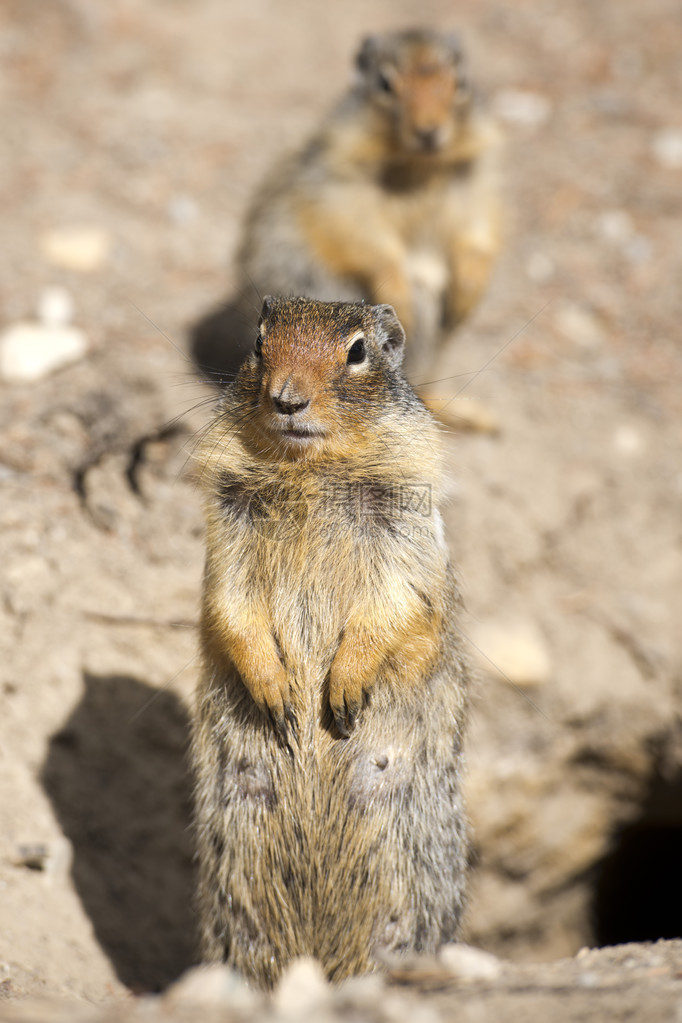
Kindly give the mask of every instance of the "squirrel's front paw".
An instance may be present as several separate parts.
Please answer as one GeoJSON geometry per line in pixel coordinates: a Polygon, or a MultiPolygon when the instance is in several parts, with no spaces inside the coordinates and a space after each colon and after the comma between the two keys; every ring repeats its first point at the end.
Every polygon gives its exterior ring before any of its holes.
{"type": "Polygon", "coordinates": [[[289,745],[290,736],[296,737],[297,731],[297,723],[291,699],[289,679],[283,667],[279,672],[251,681],[248,687],[254,701],[265,715],[269,718],[278,736],[284,745],[289,745]]]}
{"type": "Polygon", "coordinates": [[[344,672],[336,671],[332,668],[330,679],[330,688],[329,697],[330,705],[338,730],[343,737],[348,737],[355,726],[358,715],[362,707],[364,691],[363,682],[356,677],[352,678],[344,672]]]}

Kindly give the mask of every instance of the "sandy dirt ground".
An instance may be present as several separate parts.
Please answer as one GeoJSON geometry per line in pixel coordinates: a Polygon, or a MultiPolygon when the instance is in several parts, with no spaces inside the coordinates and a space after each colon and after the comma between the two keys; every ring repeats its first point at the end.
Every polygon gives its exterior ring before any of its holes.
{"type": "MultiPolygon", "coordinates": [[[[219,0],[0,0],[0,192],[3,210],[0,255],[0,331],[36,321],[47,334],[70,313],[89,346],[81,359],[31,381],[0,379],[0,997],[7,1006],[38,996],[101,1003],[163,989],[196,961],[190,779],[185,757],[196,664],[196,623],[202,563],[202,525],[190,456],[213,399],[188,357],[190,328],[231,290],[230,260],[248,196],[274,158],[302,139],[348,82],[352,55],[363,33],[421,22],[461,31],[483,100],[498,112],[506,133],[508,242],[482,306],[449,345],[436,376],[453,409],[467,396],[499,425],[495,432],[449,432],[444,438],[449,483],[446,522],[468,607],[464,629],[481,664],[469,750],[469,798],[477,860],[466,936],[481,947],[522,963],[574,955],[582,945],[679,936],[681,835],[682,543],[681,374],[682,9],[676,0],[462,2],[383,0],[325,5],[310,0],[226,2],[219,0]],[[604,880],[607,857],[621,866],[604,880]]],[[[660,1014],[641,1015],[657,985],[674,984],[676,945],[648,978],[646,986],[610,988],[623,1018],[662,1019],[680,995],[667,987],[660,1014]]],[[[461,1019],[501,1018],[482,1004],[461,1019]]],[[[596,971],[626,969],[601,958],[596,971]]]]}

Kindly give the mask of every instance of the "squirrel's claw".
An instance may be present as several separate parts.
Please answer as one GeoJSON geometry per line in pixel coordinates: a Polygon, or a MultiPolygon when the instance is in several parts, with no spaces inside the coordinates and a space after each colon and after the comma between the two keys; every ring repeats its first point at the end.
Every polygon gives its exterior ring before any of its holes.
{"type": "Polygon", "coordinates": [[[349,731],[353,731],[360,709],[360,704],[355,701],[350,701],[346,698],[345,702],[346,710],[346,720],[349,731]]]}
{"type": "Polygon", "coordinates": [[[252,698],[264,716],[270,723],[282,745],[290,749],[290,738],[297,739],[298,735],[297,721],[290,697],[289,682],[283,670],[273,678],[268,678],[265,682],[261,680],[258,685],[252,684],[248,687],[252,698]]]}
{"type": "Polygon", "coordinates": [[[333,714],[337,729],[343,738],[349,738],[350,733],[346,724],[345,713],[346,712],[332,707],[333,714]]]}
{"type": "Polygon", "coordinates": [[[298,740],[298,723],[292,704],[285,702],[284,705],[284,714],[286,721],[290,727],[292,736],[296,740],[298,740]]]}
{"type": "Polygon", "coordinates": [[[270,706],[266,706],[266,713],[278,738],[284,746],[288,747],[290,734],[289,729],[289,723],[292,723],[292,732],[295,726],[295,722],[287,711],[270,706]]]}
{"type": "Polygon", "coordinates": [[[297,742],[298,736],[298,723],[292,705],[288,702],[284,702],[281,706],[275,707],[268,705],[264,708],[268,717],[277,736],[282,744],[291,751],[291,739],[297,742]]]}
{"type": "Polygon", "coordinates": [[[335,720],[336,726],[342,737],[348,738],[355,726],[360,709],[360,702],[350,699],[346,696],[343,697],[343,707],[332,705],[331,708],[335,720]]]}

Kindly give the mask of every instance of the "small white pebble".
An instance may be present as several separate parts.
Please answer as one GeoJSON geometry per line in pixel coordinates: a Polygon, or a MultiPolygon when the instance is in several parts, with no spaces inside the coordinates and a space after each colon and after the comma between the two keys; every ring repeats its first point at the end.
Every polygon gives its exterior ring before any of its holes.
{"type": "Polygon", "coordinates": [[[280,1015],[296,1018],[326,1004],[331,999],[331,989],[317,960],[311,957],[301,957],[292,961],[282,976],[273,994],[273,1002],[280,1015]]]}
{"type": "Polygon", "coordinates": [[[616,430],[613,436],[613,445],[618,453],[627,458],[634,458],[640,455],[646,446],[642,434],[629,424],[622,424],[616,430]]]}
{"type": "Polygon", "coordinates": [[[222,964],[213,964],[190,968],[169,988],[163,997],[165,1002],[174,1008],[180,1006],[201,1008],[222,1007],[231,1007],[243,1009],[252,1009],[260,999],[259,995],[247,987],[245,981],[232,969],[222,964]]]}
{"type": "Polygon", "coordinates": [[[636,264],[641,264],[650,262],[653,255],[653,246],[649,239],[642,235],[637,234],[633,238],[629,240],[625,247],[625,255],[630,262],[636,264]]]}
{"type": "Polygon", "coordinates": [[[682,128],[667,128],[658,132],[653,138],[651,146],[654,157],[661,166],[667,169],[682,169],[682,128]]]}
{"type": "Polygon", "coordinates": [[[336,1001],[352,1006],[357,1009],[370,1009],[382,1003],[385,993],[385,979],[379,972],[365,976],[354,976],[342,982],[337,989],[336,1001]]]}
{"type": "Polygon", "coordinates": [[[37,312],[39,321],[47,326],[62,326],[72,322],[74,311],[74,305],[72,296],[65,288],[58,286],[48,286],[41,292],[38,303],[37,312]]]}
{"type": "Polygon", "coordinates": [[[452,976],[461,979],[495,979],[502,973],[502,963],[497,957],[480,949],[463,944],[454,943],[443,946],[438,953],[438,958],[452,976]]]}
{"type": "Polygon", "coordinates": [[[40,239],[41,250],[48,261],[55,266],[83,273],[93,272],[101,268],[108,257],[111,246],[110,236],[104,229],[94,226],[71,225],[49,230],[40,239]]]}
{"type": "Polygon", "coordinates": [[[472,631],[473,655],[483,670],[523,688],[533,688],[543,686],[550,680],[552,672],[551,660],[545,639],[535,623],[529,620],[512,621],[494,621],[478,623],[472,631]]]}
{"type": "Polygon", "coordinates": [[[498,92],[493,99],[492,107],[494,112],[502,121],[522,127],[533,128],[539,127],[549,119],[552,107],[550,100],[545,96],[539,93],[527,90],[505,89],[498,92]]]}
{"type": "Polygon", "coordinates": [[[604,342],[604,331],[595,316],[586,309],[573,303],[566,303],[557,309],[554,317],[556,325],[565,338],[575,344],[585,348],[596,348],[604,342]]]}
{"type": "Polygon", "coordinates": [[[525,267],[526,273],[530,280],[540,284],[547,282],[555,275],[555,265],[553,260],[543,252],[535,251],[528,256],[525,267]]]}
{"type": "Polygon", "coordinates": [[[500,432],[500,422],[494,410],[475,398],[459,396],[444,398],[430,397],[426,395],[425,400],[426,405],[443,424],[459,431],[495,435],[500,432]]]}
{"type": "Polygon", "coordinates": [[[73,848],[71,843],[64,835],[50,842],[50,853],[45,866],[45,879],[47,884],[51,886],[65,884],[70,876],[73,860],[73,848]]]}
{"type": "Polygon", "coordinates": [[[0,334],[0,377],[11,382],[34,382],[61,368],[82,358],[88,350],[87,338],[82,330],[71,326],[48,326],[41,323],[25,321],[12,325],[0,334]]]}
{"type": "Polygon", "coordinates": [[[634,226],[632,218],[627,211],[620,209],[604,210],[596,219],[596,224],[599,234],[607,241],[617,245],[622,245],[631,238],[634,232],[634,226]]]}
{"type": "Polygon", "coordinates": [[[198,206],[194,198],[188,195],[181,194],[173,197],[168,204],[167,211],[169,218],[175,223],[182,226],[191,222],[197,218],[199,210],[198,206]]]}

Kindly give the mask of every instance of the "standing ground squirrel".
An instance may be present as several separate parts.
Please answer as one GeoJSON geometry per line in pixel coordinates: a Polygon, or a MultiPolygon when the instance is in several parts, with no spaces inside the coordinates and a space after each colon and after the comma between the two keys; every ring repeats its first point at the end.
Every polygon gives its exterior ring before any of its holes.
{"type": "Polygon", "coordinates": [[[252,203],[237,256],[241,311],[254,322],[254,295],[304,295],[325,300],[362,300],[392,304],[407,333],[407,377],[428,368],[445,333],[470,312],[486,288],[500,245],[500,208],[497,172],[499,142],[497,130],[474,104],[457,38],[422,28],[366,38],[357,56],[358,81],[302,149],[274,168],[252,203]]]}
{"type": "Polygon", "coordinates": [[[467,673],[456,623],[459,600],[436,503],[440,487],[437,426],[401,373],[404,333],[392,307],[358,303],[266,298],[255,348],[223,395],[198,457],[208,527],[201,633],[203,665],[193,733],[203,953],[207,961],[227,961],[258,987],[271,987],[290,958],[306,954],[317,957],[331,980],[374,970],[376,951],[432,951],[455,936],[463,904],[467,853],[466,825],[459,787],[462,733],[466,717],[467,673]]]}

